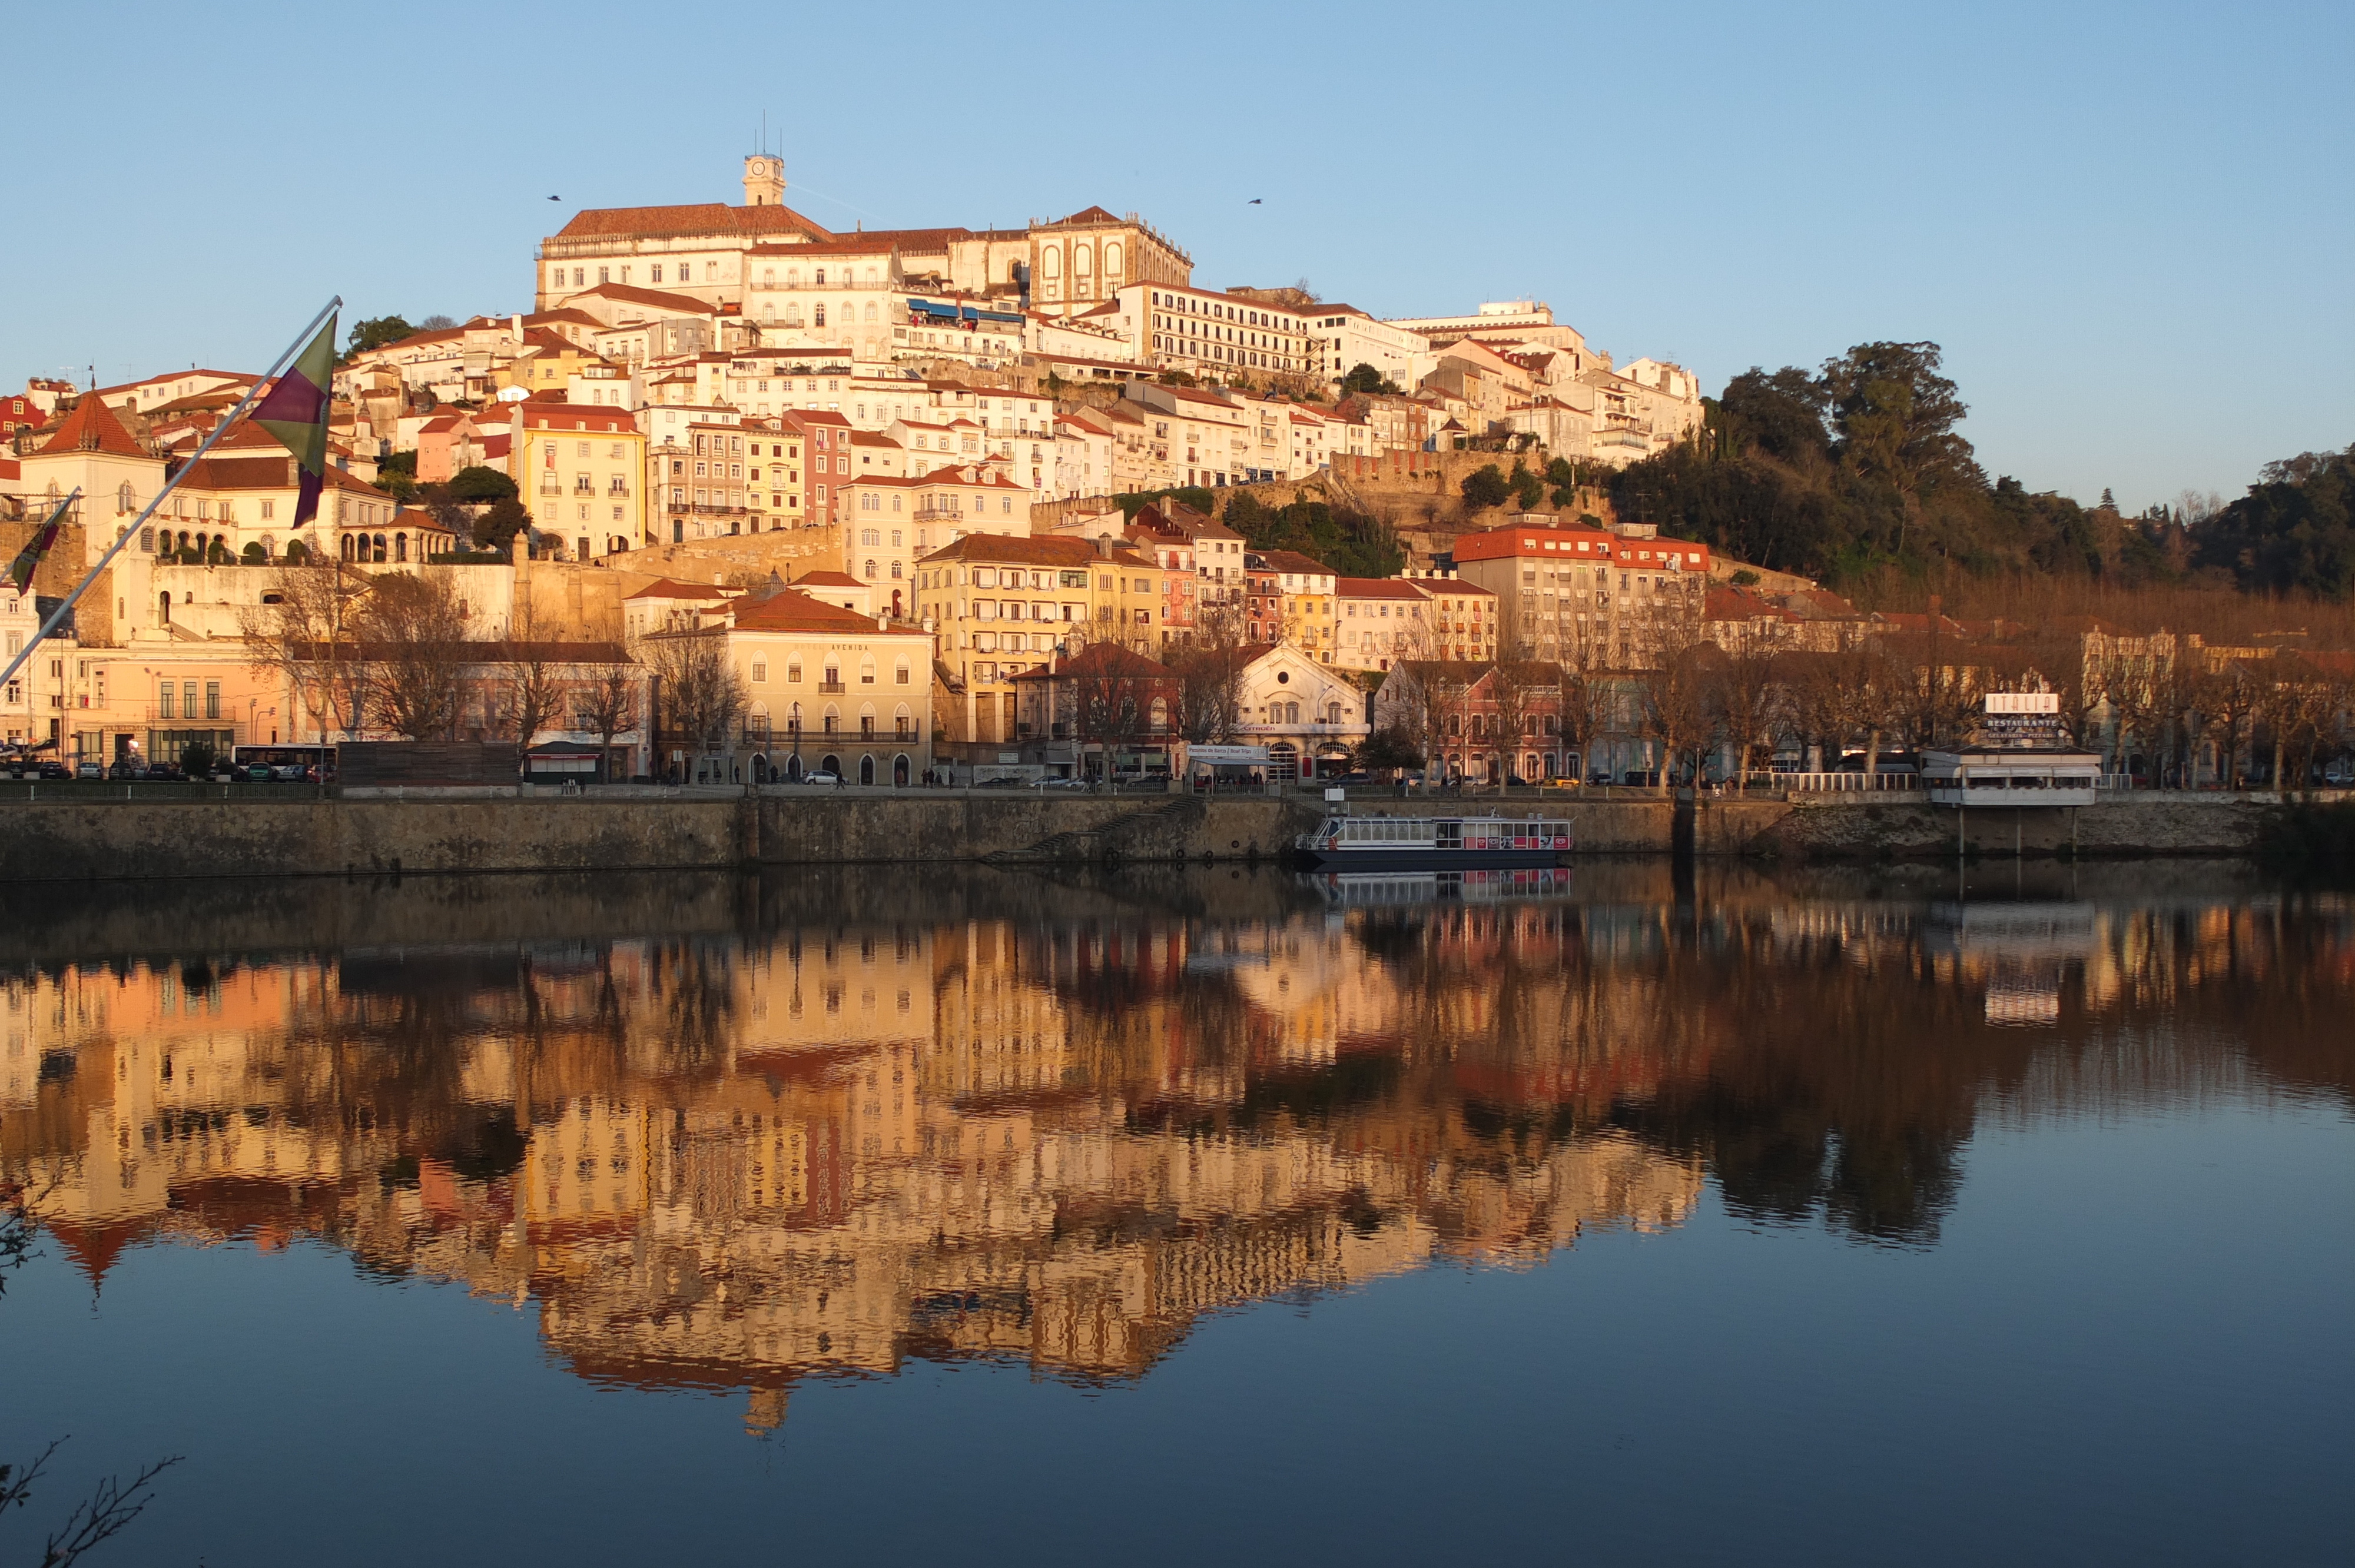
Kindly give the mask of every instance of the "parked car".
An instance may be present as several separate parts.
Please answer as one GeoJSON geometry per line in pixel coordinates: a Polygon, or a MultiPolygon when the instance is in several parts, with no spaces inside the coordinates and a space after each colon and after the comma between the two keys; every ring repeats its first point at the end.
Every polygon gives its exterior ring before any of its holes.
{"type": "Polygon", "coordinates": [[[143,776],[147,781],[161,782],[172,782],[184,781],[186,776],[178,767],[168,763],[151,763],[144,770],[143,776]]]}
{"type": "Polygon", "coordinates": [[[37,765],[37,778],[43,780],[65,780],[72,777],[71,771],[61,762],[51,760],[44,760],[37,765]]]}
{"type": "Polygon", "coordinates": [[[1659,770],[1636,770],[1625,771],[1620,780],[1624,785],[1649,788],[1657,788],[1661,782],[1659,770]]]}
{"type": "Polygon", "coordinates": [[[1072,790],[1084,791],[1092,788],[1090,779],[1077,778],[1047,778],[1034,781],[1030,787],[1041,790],[1072,790]]]}
{"type": "Polygon", "coordinates": [[[1326,785],[1342,787],[1356,787],[1369,786],[1375,782],[1370,773],[1361,770],[1356,770],[1335,776],[1327,776],[1322,780],[1326,785]]]}
{"type": "Polygon", "coordinates": [[[996,776],[992,778],[977,781],[974,787],[983,789],[1018,789],[1022,787],[1024,780],[1013,776],[996,776]]]}
{"type": "Polygon", "coordinates": [[[78,780],[103,780],[106,777],[106,769],[102,765],[93,761],[85,761],[76,764],[72,775],[78,780]]]}
{"type": "Polygon", "coordinates": [[[840,776],[836,773],[821,769],[808,772],[804,775],[801,781],[805,785],[829,787],[838,787],[842,781],[840,776]]]}

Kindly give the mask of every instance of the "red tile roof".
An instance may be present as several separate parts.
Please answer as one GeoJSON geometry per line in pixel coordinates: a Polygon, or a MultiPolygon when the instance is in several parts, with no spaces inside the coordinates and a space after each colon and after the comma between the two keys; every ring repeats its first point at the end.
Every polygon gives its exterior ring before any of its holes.
{"type": "Polygon", "coordinates": [[[628,595],[627,599],[726,599],[730,596],[721,588],[687,583],[674,579],[657,578],[656,580],[628,595]]]}
{"type": "Polygon", "coordinates": [[[720,203],[581,210],[554,237],[559,239],[589,239],[613,238],[713,236],[749,237],[796,233],[820,242],[837,238],[829,231],[791,208],[781,206],[736,207],[720,203]]]}
{"type": "Polygon", "coordinates": [[[41,450],[42,455],[93,450],[121,456],[142,457],[149,456],[99,396],[84,394],[41,450]]]}
{"type": "Polygon", "coordinates": [[[879,632],[875,617],[819,602],[795,587],[736,610],[734,625],[737,630],[794,630],[879,632]]]}
{"type": "Polygon", "coordinates": [[[1336,592],[1338,597],[1359,599],[1380,599],[1419,600],[1426,596],[1415,583],[1396,579],[1373,579],[1336,577],[1336,592]]]}

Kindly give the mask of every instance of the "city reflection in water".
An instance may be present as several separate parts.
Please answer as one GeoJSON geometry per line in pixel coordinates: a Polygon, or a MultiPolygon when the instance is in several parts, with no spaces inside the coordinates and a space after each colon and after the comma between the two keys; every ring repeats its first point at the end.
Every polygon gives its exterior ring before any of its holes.
{"type": "Polygon", "coordinates": [[[1008,1357],[1074,1380],[1142,1375],[1206,1312],[1343,1287],[1427,1264],[1535,1264],[1599,1226],[1672,1231],[1712,1187],[1731,1211],[1762,1224],[1823,1224],[1865,1244],[1934,1246],[1975,1124],[2259,1087],[2347,1096],[2355,925],[2348,903],[2227,887],[2212,870],[2173,885],[2049,873],[2033,887],[1770,881],[1735,872],[1678,885],[1666,866],[1605,865],[1483,881],[1313,879],[1224,870],[1078,879],[904,868],[767,877],[324,885],[279,895],[94,894],[0,929],[6,1002],[0,1073],[0,1174],[22,1183],[40,1223],[94,1283],[134,1244],[319,1241],[346,1249],[372,1276],[443,1280],[537,1308],[549,1350],[581,1376],[620,1384],[748,1389],[751,1425],[774,1425],[797,1378],[893,1372],[910,1358],[1008,1357]]]}

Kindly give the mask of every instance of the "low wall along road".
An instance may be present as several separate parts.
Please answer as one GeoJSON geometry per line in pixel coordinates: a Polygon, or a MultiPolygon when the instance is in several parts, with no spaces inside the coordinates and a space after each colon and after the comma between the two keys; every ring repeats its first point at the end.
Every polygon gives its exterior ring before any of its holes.
{"type": "MultiPolygon", "coordinates": [[[[1259,859],[1280,855],[1324,810],[1315,798],[1061,795],[1007,791],[777,790],[759,795],[694,793],[434,799],[17,800],[0,801],[0,878],[9,882],[506,871],[556,872],[813,863],[990,861],[1004,863],[1259,859]]],[[[1932,859],[1957,853],[1955,812],[1919,801],[1851,796],[1758,800],[1552,798],[1396,800],[1386,796],[1352,802],[1359,814],[1566,816],[1581,854],[1749,855],[1801,861],[1932,859]]],[[[2264,797],[2134,793],[2083,810],[1974,810],[1962,824],[1969,853],[2021,853],[2111,858],[2247,853],[2272,802],[2264,797]]]]}

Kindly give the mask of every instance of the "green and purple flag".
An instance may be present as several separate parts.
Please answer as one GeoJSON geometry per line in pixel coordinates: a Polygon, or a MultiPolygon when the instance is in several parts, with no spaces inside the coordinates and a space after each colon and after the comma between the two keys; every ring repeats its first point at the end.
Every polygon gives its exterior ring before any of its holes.
{"type": "Polygon", "coordinates": [[[331,386],[337,318],[331,314],[324,327],[254,408],[251,418],[291,451],[299,465],[298,498],[293,525],[301,528],[316,515],[326,466],[331,386]]]}
{"type": "Polygon", "coordinates": [[[38,566],[50,550],[74,503],[74,497],[69,496],[59,503],[47,520],[37,526],[8,568],[8,577],[19,596],[27,591],[38,566]]]}

